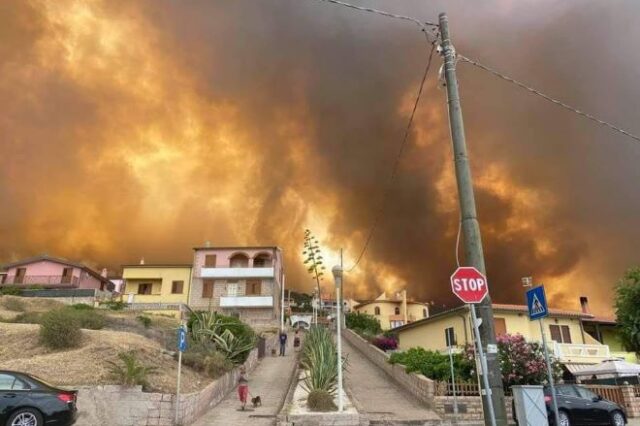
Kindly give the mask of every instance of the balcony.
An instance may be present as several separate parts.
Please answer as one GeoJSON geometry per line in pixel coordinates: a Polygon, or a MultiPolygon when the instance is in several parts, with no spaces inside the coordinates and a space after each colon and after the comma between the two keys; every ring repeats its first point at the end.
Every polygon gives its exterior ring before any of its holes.
{"type": "Polygon", "coordinates": [[[2,285],[11,285],[29,287],[33,286],[52,287],[78,287],[79,278],[75,276],[70,277],[66,276],[49,276],[27,275],[22,277],[8,276],[7,275],[2,285]]]}
{"type": "Polygon", "coordinates": [[[220,299],[220,307],[224,308],[228,308],[235,307],[233,308],[244,307],[273,307],[273,296],[222,296],[220,299]]]}
{"type": "Polygon", "coordinates": [[[243,267],[213,268],[202,267],[200,270],[200,277],[203,278],[230,279],[261,278],[274,278],[275,272],[275,267],[253,267],[255,268],[243,267]]]}
{"type": "Polygon", "coordinates": [[[553,344],[553,354],[562,362],[568,362],[597,363],[611,357],[610,349],[608,345],[590,344],[570,344],[558,343],[554,341],[553,344]]]}

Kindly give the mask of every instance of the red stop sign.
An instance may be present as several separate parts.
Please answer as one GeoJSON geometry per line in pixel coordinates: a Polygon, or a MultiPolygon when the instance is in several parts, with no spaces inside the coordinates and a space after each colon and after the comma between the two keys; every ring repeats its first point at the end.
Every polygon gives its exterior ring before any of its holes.
{"type": "Polygon", "coordinates": [[[451,284],[453,293],[464,302],[472,304],[480,303],[488,293],[488,287],[486,277],[474,267],[460,267],[451,275],[451,284]]]}

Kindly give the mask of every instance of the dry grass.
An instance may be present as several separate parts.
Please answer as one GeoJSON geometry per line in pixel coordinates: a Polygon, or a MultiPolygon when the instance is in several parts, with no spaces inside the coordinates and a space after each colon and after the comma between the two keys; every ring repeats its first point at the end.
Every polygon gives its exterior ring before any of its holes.
{"type": "MultiPolygon", "coordinates": [[[[60,351],[51,351],[39,345],[38,340],[39,326],[31,324],[18,324],[0,323],[0,338],[2,342],[0,349],[0,368],[24,371],[42,378],[59,386],[103,384],[114,384],[105,361],[117,361],[117,354],[122,351],[134,350],[140,361],[147,365],[158,367],[158,373],[149,377],[150,390],[175,393],[177,362],[170,356],[162,353],[162,347],[156,342],[134,333],[100,330],[82,330],[83,337],[81,347],[72,350],[60,351]]],[[[211,380],[183,365],[181,392],[193,392],[204,388],[211,380]]]]}
{"type": "Polygon", "coordinates": [[[23,304],[25,308],[25,312],[29,311],[32,312],[46,312],[53,309],[64,306],[64,304],[53,299],[41,298],[34,298],[15,296],[8,295],[0,296],[0,302],[8,301],[13,300],[19,301],[23,304]]]}

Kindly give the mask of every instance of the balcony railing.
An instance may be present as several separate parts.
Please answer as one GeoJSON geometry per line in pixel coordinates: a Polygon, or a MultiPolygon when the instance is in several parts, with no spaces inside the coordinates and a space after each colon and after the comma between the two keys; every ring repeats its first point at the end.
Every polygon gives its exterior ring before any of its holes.
{"type": "Polygon", "coordinates": [[[6,276],[5,280],[1,285],[30,286],[54,286],[58,287],[62,286],[69,287],[77,287],[79,280],[79,278],[75,276],[69,277],[64,276],[36,275],[28,275],[24,276],[6,276]]]}
{"type": "Polygon", "coordinates": [[[560,360],[564,360],[574,358],[593,358],[594,360],[610,358],[610,350],[608,345],[578,344],[570,344],[560,343],[553,341],[553,352],[560,360]]]}
{"type": "Polygon", "coordinates": [[[242,267],[212,268],[202,267],[200,270],[200,278],[214,278],[223,279],[228,278],[232,279],[245,278],[273,278],[275,274],[275,269],[272,267],[260,267],[256,268],[242,267]]]}
{"type": "Polygon", "coordinates": [[[220,299],[220,307],[273,307],[273,296],[222,296],[220,299]]]}

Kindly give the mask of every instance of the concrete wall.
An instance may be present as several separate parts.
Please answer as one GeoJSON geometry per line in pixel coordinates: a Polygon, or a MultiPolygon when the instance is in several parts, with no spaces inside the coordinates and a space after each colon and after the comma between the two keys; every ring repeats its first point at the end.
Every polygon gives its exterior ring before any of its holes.
{"type": "Polygon", "coordinates": [[[412,373],[407,373],[404,366],[395,364],[390,364],[388,361],[389,356],[384,352],[369,343],[351,330],[345,329],[342,336],[348,341],[376,366],[384,371],[402,387],[428,406],[432,406],[435,392],[435,382],[420,374],[412,373]]]}
{"type": "Polygon", "coordinates": [[[123,267],[123,278],[125,282],[123,290],[123,300],[128,300],[128,293],[134,293],[134,303],[163,303],[168,304],[187,303],[191,281],[191,267],[185,266],[173,266],[133,265],[123,267]],[[138,286],[143,283],[152,283],[152,295],[138,295],[138,286]],[[172,294],[172,285],[173,281],[183,281],[183,287],[182,293],[172,294]]]}
{"type": "MultiPolygon", "coordinates": [[[[79,419],[75,426],[171,426],[175,424],[176,394],[149,393],[143,392],[140,386],[128,388],[121,386],[106,385],[104,386],[79,386],[78,403],[79,419]]],[[[181,394],[178,415],[180,425],[190,425],[208,410],[216,405],[231,391],[236,387],[239,370],[234,369],[214,381],[201,391],[187,394],[181,394]]],[[[256,347],[251,352],[244,365],[249,372],[258,364],[258,351],[256,347]]],[[[267,357],[276,344],[277,336],[273,336],[267,340],[267,357]]]]}
{"type": "MultiPolygon", "coordinates": [[[[458,396],[457,399],[459,413],[456,419],[464,421],[472,421],[483,420],[483,416],[482,401],[480,396],[458,396]]],[[[438,415],[445,420],[453,420],[455,417],[453,413],[453,396],[436,396],[434,399],[434,408],[438,415]]],[[[507,413],[507,417],[510,424],[513,420],[512,417],[512,397],[505,397],[505,405],[507,413]]]]}
{"type": "MultiPolygon", "coordinates": [[[[465,309],[424,322],[416,327],[410,327],[399,332],[399,349],[404,350],[414,347],[422,347],[428,350],[440,351],[446,349],[445,328],[453,327],[455,332],[458,345],[462,346],[471,342],[472,336],[470,317],[465,309]]],[[[510,334],[522,334],[527,341],[542,341],[538,321],[530,321],[526,313],[511,312],[494,309],[494,318],[505,320],[506,332],[510,334]]],[[[569,327],[572,343],[577,344],[600,344],[582,331],[579,319],[563,317],[549,317],[542,320],[548,340],[550,339],[549,325],[565,325],[569,327]]]]}

